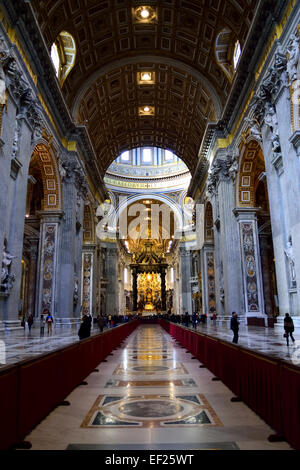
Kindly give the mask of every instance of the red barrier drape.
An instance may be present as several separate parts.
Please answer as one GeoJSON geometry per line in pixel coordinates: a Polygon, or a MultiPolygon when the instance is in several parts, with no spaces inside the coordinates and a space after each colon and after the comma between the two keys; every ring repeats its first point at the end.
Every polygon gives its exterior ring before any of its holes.
{"type": "MultiPolygon", "coordinates": [[[[288,442],[296,449],[300,450],[300,370],[296,367],[291,367],[279,360],[272,360],[262,355],[253,353],[245,349],[207,335],[193,331],[171,323],[169,327],[170,333],[182,344],[200,361],[228,387],[268,424],[277,432],[284,435],[288,442]]],[[[167,322],[162,319],[160,325],[168,331],[167,322]]]]}
{"type": "Polygon", "coordinates": [[[13,443],[17,441],[17,413],[18,391],[17,382],[18,384],[18,378],[17,367],[9,370],[3,369],[0,373],[0,424],[1,428],[0,437],[0,450],[5,450],[13,443]]]}

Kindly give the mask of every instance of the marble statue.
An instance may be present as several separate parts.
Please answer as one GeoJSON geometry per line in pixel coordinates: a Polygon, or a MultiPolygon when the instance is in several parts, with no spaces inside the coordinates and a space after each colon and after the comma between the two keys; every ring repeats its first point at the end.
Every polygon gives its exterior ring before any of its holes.
{"type": "Polygon", "coordinates": [[[287,243],[287,245],[284,251],[286,256],[289,263],[290,268],[291,278],[292,281],[296,281],[295,263],[295,259],[293,253],[293,251],[292,240],[290,236],[289,239],[287,243]]]}
{"type": "Polygon", "coordinates": [[[260,125],[257,119],[253,118],[246,118],[245,121],[246,122],[249,124],[250,128],[250,135],[260,142],[262,141],[261,131],[260,129],[260,125]]]}
{"type": "Polygon", "coordinates": [[[5,105],[6,103],[6,86],[5,75],[1,61],[0,62],[0,105],[5,105]]]}
{"type": "Polygon", "coordinates": [[[295,35],[292,35],[287,47],[288,55],[287,68],[287,72],[289,77],[290,83],[291,83],[297,79],[299,75],[299,60],[300,56],[299,45],[299,37],[295,35]]]}
{"type": "Polygon", "coordinates": [[[1,277],[1,281],[2,283],[9,274],[9,269],[11,265],[12,261],[15,257],[10,254],[10,253],[6,251],[6,248],[3,249],[2,268],[1,277]]]}

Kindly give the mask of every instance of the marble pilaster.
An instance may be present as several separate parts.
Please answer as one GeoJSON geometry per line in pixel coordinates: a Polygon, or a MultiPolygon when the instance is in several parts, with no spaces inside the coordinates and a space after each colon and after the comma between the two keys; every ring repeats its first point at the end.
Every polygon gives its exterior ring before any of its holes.
{"type": "Polygon", "coordinates": [[[191,255],[191,251],[186,248],[185,246],[181,246],[179,250],[180,256],[180,267],[181,299],[181,314],[184,314],[187,310],[190,315],[192,314],[192,297],[191,282],[192,272],[191,255]]]}
{"type": "MultiPolygon", "coordinates": [[[[241,281],[242,277],[241,262],[240,252],[237,248],[240,242],[237,223],[233,213],[235,205],[234,190],[234,184],[232,180],[226,176],[220,175],[217,190],[220,218],[220,251],[223,273],[224,305],[224,315],[230,315],[234,310],[240,315],[244,315],[244,304],[242,300],[242,285],[241,281]]],[[[220,289],[220,295],[222,298],[222,286],[220,289]]],[[[222,283],[222,273],[220,277],[222,283]]]]}
{"type": "Polygon", "coordinates": [[[57,294],[59,290],[57,281],[58,259],[58,250],[60,235],[60,230],[61,218],[63,214],[62,211],[41,211],[39,214],[41,219],[40,228],[39,254],[38,269],[39,276],[38,283],[37,310],[37,315],[41,314],[46,307],[57,320],[57,294]]]}
{"type": "Polygon", "coordinates": [[[258,209],[252,208],[239,208],[234,211],[237,219],[239,227],[241,254],[243,278],[243,284],[245,311],[246,317],[261,317],[265,318],[263,287],[259,243],[257,221],[256,214],[258,209]]]}

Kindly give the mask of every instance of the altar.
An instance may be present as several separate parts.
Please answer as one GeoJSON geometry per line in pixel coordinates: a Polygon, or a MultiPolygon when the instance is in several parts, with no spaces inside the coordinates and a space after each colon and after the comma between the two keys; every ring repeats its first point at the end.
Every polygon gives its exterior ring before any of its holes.
{"type": "Polygon", "coordinates": [[[135,260],[135,262],[130,265],[132,271],[133,283],[133,311],[143,316],[147,316],[158,313],[164,312],[166,309],[166,270],[168,265],[165,262],[164,257],[160,256],[153,251],[151,242],[145,243],[145,249],[135,260]]]}

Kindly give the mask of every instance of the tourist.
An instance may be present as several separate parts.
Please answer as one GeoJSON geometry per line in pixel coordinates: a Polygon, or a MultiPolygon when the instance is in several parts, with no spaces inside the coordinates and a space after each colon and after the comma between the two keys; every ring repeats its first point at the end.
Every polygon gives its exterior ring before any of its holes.
{"type": "Polygon", "coordinates": [[[53,317],[52,316],[49,310],[47,309],[45,309],[44,312],[44,314],[48,315],[46,317],[46,321],[48,328],[47,332],[48,334],[52,332],[53,317]]]}
{"type": "Polygon", "coordinates": [[[33,321],[33,316],[34,315],[30,314],[27,319],[28,327],[29,328],[29,332],[31,331],[31,327],[32,327],[34,319],[33,321]]]}
{"type": "Polygon", "coordinates": [[[285,330],[284,337],[285,337],[287,342],[287,346],[289,346],[289,336],[290,336],[294,344],[295,342],[295,340],[292,334],[294,331],[294,324],[292,319],[288,313],[285,314],[284,323],[284,332],[285,330]]]}
{"type": "Polygon", "coordinates": [[[189,325],[189,321],[190,321],[188,312],[185,312],[184,323],[187,328],[189,325]]]}
{"type": "Polygon", "coordinates": [[[212,319],[214,327],[215,326],[216,326],[217,315],[216,312],[213,312],[212,319]]]}
{"type": "Polygon", "coordinates": [[[102,332],[103,332],[104,327],[106,322],[105,323],[105,319],[102,315],[98,315],[97,319],[98,327],[101,333],[102,332]]]}
{"type": "Polygon", "coordinates": [[[196,329],[197,325],[197,316],[195,311],[192,316],[192,324],[194,329],[196,329]]]}
{"type": "Polygon", "coordinates": [[[45,319],[43,314],[41,314],[40,319],[40,335],[42,336],[44,335],[45,319]]]}
{"type": "Polygon", "coordinates": [[[79,339],[81,340],[89,337],[91,332],[91,322],[89,316],[90,315],[83,315],[82,323],[81,324],[78,333],[79,339]]]}
{"type": "Polygon", "coordinates": [[[234,334],[234,336],[232,342],[236,344],[238,344],[238,337],[239,327],[239,323],[238,319],[237,314],[236,312],[232,312],[232,315],[230,327],[234,334]]]}

